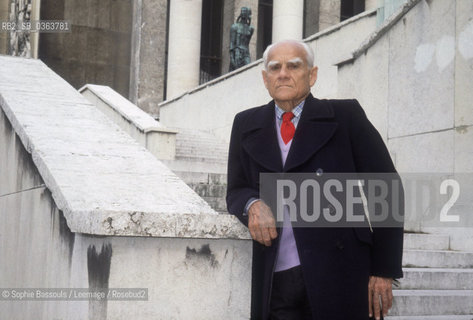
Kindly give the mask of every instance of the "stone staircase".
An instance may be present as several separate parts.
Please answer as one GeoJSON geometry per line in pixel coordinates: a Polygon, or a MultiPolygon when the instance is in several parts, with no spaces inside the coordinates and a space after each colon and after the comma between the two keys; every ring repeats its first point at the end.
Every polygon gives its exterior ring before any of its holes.
{"type": "Polygon", "coordinates": [[[162,160],[172,171],[182,179],[208,203],[215,210],[220,213],[227,213],[225,198],[226,191],[228,148],[228,143],[217,139],[211,133],[203,131],[177,128],[178,132],[176,136],[176,160],[162,160]]]}
{"type": "Polygon", "coordinates": [[[449,250],[449,235],[405,233],[403,262],[404,278],[400,279],[400,287],[393,290],[394,303],[387,320],[413,320],[417,319],[430,320],[473,320],[473,247],[472,252],[456,251],[449,250]]]}

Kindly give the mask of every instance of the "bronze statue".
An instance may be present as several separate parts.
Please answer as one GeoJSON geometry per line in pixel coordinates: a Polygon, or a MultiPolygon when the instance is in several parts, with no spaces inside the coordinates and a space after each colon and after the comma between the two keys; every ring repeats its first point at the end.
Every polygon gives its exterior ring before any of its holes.
{"type": "Polygon", "coordinates": [[[251,9],[247,7],[242,7],[240,16],[238,17],[236,22],[231,26],[230,37],[230,71],[231,71],[250,63],[249,43],[254,31],[254,27],[250,26],[251,22],[251,9]]]}

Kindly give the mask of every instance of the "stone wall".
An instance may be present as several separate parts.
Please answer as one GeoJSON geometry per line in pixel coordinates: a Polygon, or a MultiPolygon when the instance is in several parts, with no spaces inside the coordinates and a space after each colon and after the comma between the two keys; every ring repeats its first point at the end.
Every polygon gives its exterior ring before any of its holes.
{"type": "MultiPolygon", "coordinates": [[[[471,129],[473,125],[473,92],[470,87],[473,76],[473,52],[471,44],[473,40],[473,4],[468,1],[436,1],[409,1],[411,9],[407,12],[398,11],[398,22],[389,27],[380,30],[371,43],[366,43],[356,54],[356,58],[340,65],[339,72],[339,95],[357,97],[370,119],[378,129],[388,145],[399,172],[412,172],[458,174],[473,172],[473,134],[471,129]]],[[[473,247],[473,230],[459,228],[434,230],[425,228],[420,225],[406,226],[413,230],[444,232],[451,235],[451,247],[459,250],[473,247]]],[[[472,185],[462,185],[462,194],[472,194],[472,185]]],[[[385,23],[390,24],[395,17],[385,23]]]]}
{"type": "Polygon", "coordinates": [[[132,0],[116,0],[90,1],[86,4],[79,0],[59,0],[54,2],[42,1],[41,5],[40,18],[44,20],[71,20],[72,28],[72,33],[41,33],[39,44],[39,58],[70,83],[77,89],[88,83],[108,85],[127,97],[129,92],[132,19],[132,0]]]}

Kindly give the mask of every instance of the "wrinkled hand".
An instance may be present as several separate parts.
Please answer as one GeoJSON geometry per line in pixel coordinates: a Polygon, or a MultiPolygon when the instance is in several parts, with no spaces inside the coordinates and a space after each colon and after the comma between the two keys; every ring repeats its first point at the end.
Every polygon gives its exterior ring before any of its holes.
{"type": "Polygon", "coordinates": [[[270,208],[262,201],[258,200],[253,203],[250,207],[248,211],[249,220],[248,225],[249,230],[251,235],[254,240],[266,246],[271,246],[272,241],[277,237],[277,233],[276,229],[275,220],[270,208]]]}
{"type": "Polygon", "coordinates": [[[374,276],[371,276],[369,280],[368,290],[369,298],[369,315],[370,317],[374,316],[377,320],[379,320],[382,312],[383,317],[386,317],[389,309],[392,307],[393,298],[392,289],[392,279],[374,276]]]}

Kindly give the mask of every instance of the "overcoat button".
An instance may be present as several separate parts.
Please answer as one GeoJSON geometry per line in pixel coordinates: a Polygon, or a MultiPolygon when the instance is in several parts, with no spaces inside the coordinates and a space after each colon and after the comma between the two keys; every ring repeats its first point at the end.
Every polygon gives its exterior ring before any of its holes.
{"type": "Polygon", "coordinates": [[[323,172],[323,169],[319,168],[316,170],[316,175],[318,176],[322,176],[323,172]]]}

